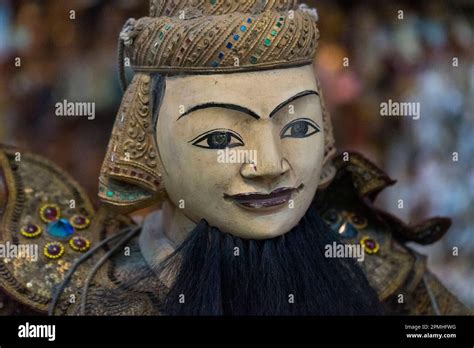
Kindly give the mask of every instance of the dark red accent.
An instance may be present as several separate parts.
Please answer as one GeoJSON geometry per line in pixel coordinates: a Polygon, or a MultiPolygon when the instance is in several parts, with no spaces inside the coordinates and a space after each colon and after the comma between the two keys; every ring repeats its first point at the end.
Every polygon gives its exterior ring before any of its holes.
{"type": "Polygon", "coordinates": [[[376,248],[376,243],[375,241],[371,239],[368,239],[364,241],[364,243],[367,247],[368,249],[373,250],[376,248]]]}
{"type": "Polygon", "coordinates": [[[77,247],[80,248],[84,248],[86,245],[86,241],[84,239],[77,237],[76,236],[73,240],[73,244],[77,247]]]}
{"type": "Polygon", "coordinates": [[[37,232],[39,228],[38,227],[38,226],[32,224],[28,224],[30,225],[27,225],[25,229],[27,233],[33,233],[37,232]]]}
{"type": "Polygon", "coordinates": [[[59,213],[57,209],[53,207],[48,207],[43,210],[43,215],[45,218],[46,219],[50,221],[54,221],[58,219],[59,215],[59,213]]]}
{"type": "Polygon", "coordinates": [[[74,219],[74,223],[78,225],[84,225],[86,223],[86,219],[82,216],[76,216],[74,219]]]}

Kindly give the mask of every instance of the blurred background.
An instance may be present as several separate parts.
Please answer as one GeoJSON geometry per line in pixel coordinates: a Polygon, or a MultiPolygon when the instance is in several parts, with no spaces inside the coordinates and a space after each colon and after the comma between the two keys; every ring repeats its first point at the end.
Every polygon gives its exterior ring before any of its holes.
{"type": "MultiPolygon", "coordinates": [[[[413,247],[429,256],[429,266],[446,286],[467,304],[474,308],[474,151],[474,0],[436,1],[363,1],[307,0],[307,4],[318,9],[321,40],[316,66],[333,119],[338,149],[361,152],[399,182],[381,194],[377,204],[408,222],[415,222],[437,215],[452,217],[452,229],[441,241],[430,247],[413,247]],[[408,117],[380,117],[380,103],[389,101],[415,101],[421,103],[421,117],[418,121],[408,117]],[[452,247],[459,247],[459,256],[453,258],[452,247]],[[398,209],[398,199],[404,199],[404,209],[398,209]],[[453,161],[453,152],[458,153],[459,161],[453,161]]],[[[0,0],[0,141],[42,154],[60,165],[75,177],[96,201],[97,177],[121,98],[117,70],[117,40],[119,31],[128,18],[145,16],[148,12],[148,0],[85,0],[55,1],[0,0]],[[83,117],[55,117],[55,103],[63,100],[95,102],[96,118],[92,122],[83,117]],[[21,67],[15,67],[15,57],[21,57],[21,67]],[[75,19],[70,19],[71,10],[75,10],[75,19]]]]}

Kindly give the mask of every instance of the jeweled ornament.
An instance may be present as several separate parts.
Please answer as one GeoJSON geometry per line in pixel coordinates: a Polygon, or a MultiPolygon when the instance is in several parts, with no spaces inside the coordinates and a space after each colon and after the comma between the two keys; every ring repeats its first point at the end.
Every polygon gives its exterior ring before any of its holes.
{"type": "Polygon", "coordinates": [[[368,222],[366,218],[356,213],[352,213],[351,215],[350,213],[350,219],[353,225],[358,229],[362,229],[366,227],[367,227],[368,222]]]}
{"type": "Polygon", "coordinates": [[[41,220],[46,223],[52,222],[58,220],[60,217],[60,209],[58,205],[54,204],[46,204],[40,207],[39,213],[41,220]]]}
{"type": "Polygon", "coordinates": [[[85,238],[79,236],[75,236],[69,240],[69,244],[72,249],[76,251],[82,252],[86,252],[90,248],[90,244],[91,244],[89,240],[85,238]]]}
{"type": "Polygon", "coordinates": [[[374,254],[378,252],[380,248],[379,244],[373,239],[369,237],[364,237],[360,240],[360,244],[364,247],[365,252],[369,254],[374,254]]]}
{"type": "Polygon", "coordinates": [[[34,224],[29,224],[27,225],[22,227],[20,231],[20,233],[24,236],[28,238],[34,238],[40,236],[42,232],[42,228],[38,225],[34,224]]]}
{"type": "Polygon", "coordinates": [[[65,219],[60,219],[49,223],[47,227],[47,231],[50,236],[58,238],[63,239],[67,238],[74,233],[74,227],[65,219]]]}
{"type": "Polygon", "coordinates": [[[69,220],[70,224],[76,229],[78,230],[82,230],[88,227],[90,223],[90,219],[82,215],[73,215],[69,220]]]}
{"type": "Polygon", "coordinates": [[[350,223],[344,222],[338,229],[338,231],[339,235],[345,238],[353,238],[357,236],[358,232],[358,230],[350,223]]]}
{"type": "Polygon", "coordinates": [[[56,242],[51,242],[46,244],[43,251],[44,251],[44,255],[48,258],[52,259],[56,259],[61,258],[65,251],[64,245],[63,247],[62,243],[56,242]]]}

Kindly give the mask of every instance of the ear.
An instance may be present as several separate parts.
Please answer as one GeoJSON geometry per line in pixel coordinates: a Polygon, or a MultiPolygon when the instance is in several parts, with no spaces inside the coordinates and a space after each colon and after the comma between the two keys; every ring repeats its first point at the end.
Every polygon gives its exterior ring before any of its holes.
{"type": "Polygon", "coordinates": [[[329,186],[335,176],[337,171],[335,167],[332,163],[331,161],[324,165],[323,166],[318,187],[318,189],[323,189],[329,186]]]}
{"type": "Polygon", "coordinates": [[[158,201],[164,193],[161,175],[163,168],[156,143],[153,116],[153,99],[150,74],[136,73],[125,93],[117,116],[99,178],[99,196],[102,201],[115,207],[128,212],[152,205],[158,201]]]}

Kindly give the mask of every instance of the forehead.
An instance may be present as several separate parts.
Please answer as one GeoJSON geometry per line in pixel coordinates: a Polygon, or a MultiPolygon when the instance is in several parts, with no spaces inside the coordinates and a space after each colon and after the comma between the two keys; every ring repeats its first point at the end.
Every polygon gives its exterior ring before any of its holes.
{"type": "Polygon", "coordinates": [[[300,67],[253,72],[207,75],[192,75],[166,78],[166,90],[163,103],[170,107],[182,105],[186,109],[205,103],[225,103],[239,105],[250,109],[260,115],[268,115],[274,108],[302,91],[312,90],[317,91],[317,85],[312,64],[300,67]]]}

